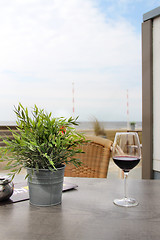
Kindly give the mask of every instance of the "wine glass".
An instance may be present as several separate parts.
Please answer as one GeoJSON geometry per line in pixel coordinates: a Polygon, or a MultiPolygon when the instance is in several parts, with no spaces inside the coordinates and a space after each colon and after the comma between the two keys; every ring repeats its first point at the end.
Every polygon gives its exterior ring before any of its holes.
{"type": "Polygon", "coordinates": [[[115,199],[113,203],[119,206],[128,207],[137,206],[138,204],[137,200],[133,198],[128,198],[126,192],[126,182],[129,171],[135,167],[139,162],[141,157],[141,151],[139,139],[138,134],[135,132],[126,132],[120,133],[116,133],[113,145],[112,156],[114,162],[117,166],[123,170],[124,174],[124,197],[121,199],[115,199]]]}

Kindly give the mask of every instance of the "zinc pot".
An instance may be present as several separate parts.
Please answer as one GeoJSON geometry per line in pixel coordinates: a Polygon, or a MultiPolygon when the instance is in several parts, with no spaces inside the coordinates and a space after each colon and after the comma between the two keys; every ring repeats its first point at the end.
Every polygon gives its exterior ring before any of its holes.
{"type": "Polygon", "coordinates": [[[131,130],[134,131],[135,129],[135,125],[131,125],[131,130]]]}
{"type": "Polygon", "coordinates": [[[36,171],[36,169],[27,168],[27,173],[32,177],[28,177],[29,194],[30,202],[32,205],[41,206],[48,206],[60,204],[62,200],[62,194],[64,175],[65,165],[61,165],[63,166],[59,168],[56,169],[58,170],[51,171],[47,169],[39,169],[39,171],[36,171]]]}

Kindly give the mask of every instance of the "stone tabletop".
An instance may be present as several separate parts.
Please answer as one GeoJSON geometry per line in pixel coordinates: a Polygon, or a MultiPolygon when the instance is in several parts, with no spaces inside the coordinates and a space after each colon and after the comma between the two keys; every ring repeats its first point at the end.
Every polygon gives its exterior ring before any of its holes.
{"type": "Polygon", "coordinates": [[[128,195],[134,197],[139,201],[139,205],[137,207],[127,208],[119,207],[113,204],[113,199],[118,198],[123,196],[123,180],[119,180],[76,178],[65,178],[67,181],[78,185],[77,189],[63,193],[62,204],[50,207],[37,207],[30,205],[28,201],[12,204],[0,206],[0,231],[1,239],[6,240],[36,240],[34,239],[43,240],[69,240],[73,239],[82,240],[96,240],[117,239],[130,240],[134,239],[155,240],[160,240],[160,180],[128,180],[128,195]]]}

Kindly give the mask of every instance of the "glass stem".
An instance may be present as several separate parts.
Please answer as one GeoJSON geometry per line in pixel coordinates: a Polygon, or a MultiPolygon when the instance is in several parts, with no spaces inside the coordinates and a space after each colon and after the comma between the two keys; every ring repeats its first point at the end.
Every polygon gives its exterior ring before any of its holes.
{"type": "Polygon", "coordinates": [[[127,198],[127,182],[128,172],[124,172],[124,198],[127,198]]]}

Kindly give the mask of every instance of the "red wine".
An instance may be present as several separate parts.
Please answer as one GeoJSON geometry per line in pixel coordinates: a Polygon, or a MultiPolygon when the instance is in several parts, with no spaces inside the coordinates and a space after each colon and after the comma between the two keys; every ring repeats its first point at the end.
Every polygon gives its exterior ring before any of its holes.
{"type": "Polygon", "coordinates": [[[129,156],[117,156],[113,157],[113,160],[118,167],[121,168],[124,172],[128,172],[132,169],[139,163],[140,159],[140,158],[129,156]]]}

